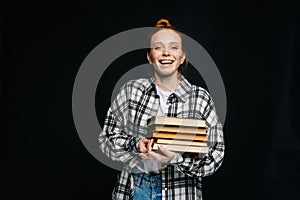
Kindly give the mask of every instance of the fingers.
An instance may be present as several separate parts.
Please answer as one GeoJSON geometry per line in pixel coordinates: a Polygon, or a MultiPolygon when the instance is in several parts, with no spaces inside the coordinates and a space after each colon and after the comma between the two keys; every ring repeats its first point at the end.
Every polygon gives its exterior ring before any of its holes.
{"type": "Polygon", "coordinates": [[[148,159],[150,157],[146,154],[148,153],[140,153],[139,155],[144,159],[148,159]]]}
{"type": "Polygon", "coordinates": [[[174,152],[168,150],[164,147],[161,145],[158,146],[159,152],[159,153],[152,151],[152,146],[154,141],[152,138],[151,140],[145,139],[141,139],[140,144],[139,142],[140,153],[139,155],[144,159],[151,159],[157,162],[167,162],[174,158],[175,154],[174,152]]]}
{"type": "Polygon", "coordinates": [[[174,158],[175,154],[174,152],[167,150],[164,146],[160,145],[159,146],[159,150],[165,155],[169,158],[171,159],[174,158]]]}
{"type": "Polygon", "coordinates": [[[153,152],[149,152],[148,155],[149,158],[157,162],[167,162],[171,160],[173,158],[170,158],[162,154],[156,153],[152,151],[153,152]]]}
{"type": "Polygon", "coordinates": [[[148,153],[152,151],[152,147],[154,140],[152,139],[148,142],[147,147],[148,153]]]}
{"type": "Polygon", "coordinates": [[[164,162],[165,158],[164,160],[164,156],[159,154],[152,151],[153,152],[149,152],[148,155],[149,158],[157,162],[164,162]]]}
{"type": "Polygon", "coordinates": [[[148,152],[147,151],[147,145],[149,142],[149,140],[145,138],[144,138],[140,139],[140,140],[138,144],[138,148],[139,152],[144,153],[148,152]]]}

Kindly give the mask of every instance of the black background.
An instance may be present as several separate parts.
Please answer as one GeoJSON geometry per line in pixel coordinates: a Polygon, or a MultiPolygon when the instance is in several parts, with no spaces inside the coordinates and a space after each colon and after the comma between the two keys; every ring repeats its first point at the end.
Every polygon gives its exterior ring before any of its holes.
{"type": "MultiPolygon", "coordinates": [[[[166,17],[183,32],[200,43],[210,55],[218,67],[225,85],[227,97],[227,116],[224,128],[226,151],[224,163],[215,174],[203,179],[204,199],[299,199],[299,168],[300,153],[299,136],[299,32],[296,28],[299,24],[299,10],[297,1],[234,1],[160,2],[147,1],[136,4],[123,1],[69,3],[44,3],[39,4],[26,2],[21,4],[14,2],[1,7],[0,51],[1,73],[1,114],[4,118],[1,134],[1,161],[2,169],[1,182],[3,183],[1,195],[37,199],[56,198],[109,199],[116,177],[117,171],[102,164],[87,151],[79,138],[74,125],[72,113],[72,90],[76,74],[81,64],[90,51],[104,40],[117,33],[134,28],[150,26],[160,17],[166,17]]],[[[96,106],[100,124],[109,105],[112,90],[119,77],[132,67],[146,62],[144,52],[136,51],[122,56],[109,67],[99,84],[96,96],[96,106]]],[[[195,79],[192,66],[185,75],[194,83],[205,84],[200,79],[195,79]]]]}

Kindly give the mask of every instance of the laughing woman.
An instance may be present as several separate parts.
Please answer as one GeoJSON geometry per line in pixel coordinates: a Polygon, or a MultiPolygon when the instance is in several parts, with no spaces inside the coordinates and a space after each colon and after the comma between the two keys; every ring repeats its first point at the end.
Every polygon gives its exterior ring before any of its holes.
{"type": "Polygon", "coordinates": [[[224,157],[224,143],[222,125],[218,118],[212,98],[207,91],[199,86],[193,85],[181,74],[187,65],[186,54],[183,44],[183,37],[176,27],[172,26],[167,19],[160,19],[156,23],[157,30],[151,34],[149,41],[150,47],[147,51],[147,59],[153,66],[153,76],[148,79],[143,78],[129,81],[124,84],[109,109],[106,116],[103,129],[99,136],[100,148],[110,159],[123,162],[125,166],[119,176],[112,195],[113,199],[140,199],[144,200],[153,199],[202,199],[201,181],[203,177],[213,174],[220,166],[224,157]],[[159,152],[151,150],[152,140],[145,139],[148,134],[147,120],[153,116],[166,116],[184,118],[202,119],[206,121],[207,136],[210,143],[208,154],[195,157],[170,151],[161,145],[159,152]]]}

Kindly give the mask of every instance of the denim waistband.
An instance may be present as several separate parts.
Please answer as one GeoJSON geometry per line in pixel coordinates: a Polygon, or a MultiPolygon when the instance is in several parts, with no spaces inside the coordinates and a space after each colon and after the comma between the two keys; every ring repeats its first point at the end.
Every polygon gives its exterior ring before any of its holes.
{"type": "Polygon", "coordinates": [[[147,183],[151,184],[156,183],[160,183],[161,181],[161,174],[152,174],[138,173],[134,172],[136,173],[133,173],[135,183],[139,186],[143,180],[143,183],[147,183]]]}

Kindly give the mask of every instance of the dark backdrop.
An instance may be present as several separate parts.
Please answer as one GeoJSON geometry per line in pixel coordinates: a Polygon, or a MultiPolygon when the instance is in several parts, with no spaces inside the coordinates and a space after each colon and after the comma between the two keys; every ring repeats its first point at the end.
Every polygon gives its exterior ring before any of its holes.
{"type": "MultiPolygon", "coordinates": [[[[75,128],[72,115],[72,90],[76,74],[81,64],[90,51],[104,40],[113,35],[132,28],[151,26],[160,17],[168,17],[174,25],[201,44],[215,61],[223,78],[227,95],[227,116],[224,128],[226,151],[224,163],[214,175],[204,178],[203,183],[203,191],[205,199],[299,199],[299,163],[300,157],[299,134],[299,43],[299,10],[296,1],[245,1],[230,2],[226,1],[168,2],[145,1],[137,4],[113,1],[88,3],[21,3],[14,2],[1,7],[0,51],[1,73],[1,114],[4,118],[1,131],[1,163],[3,175],[0,179],[3,183],[1,195],[28,197],[35,199],[43,199],[50,197],[71,199],[78,197],[85,199],[109,199],[117,171],[102,164],[87,151],[81,142],[75,128]]],[[[97,114],[101,123],[110,102],[110,96],[114,85],[120,76],[134,66],[145,63],[144,51],[135,51],[120,57],[108,69],[99,84],[96,97],[97,114]]],[[[205,85],[200,78],[195,78],[193,67],[190,67],[186,74],[193,82],[205,85]]]]}

